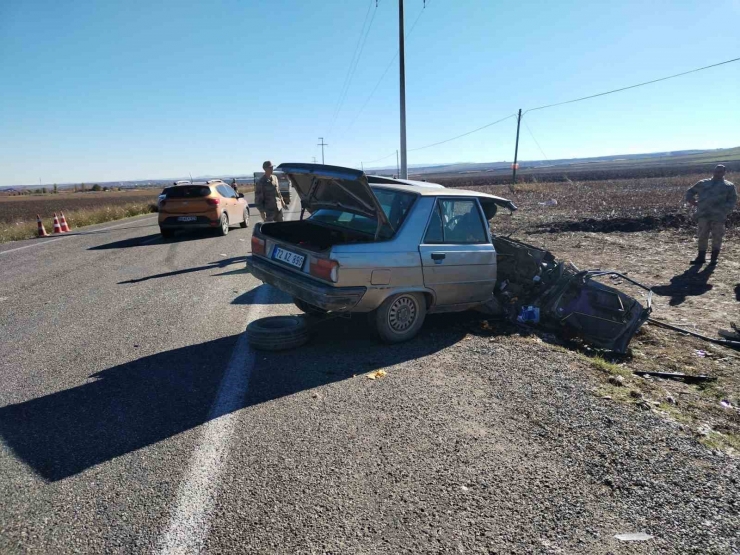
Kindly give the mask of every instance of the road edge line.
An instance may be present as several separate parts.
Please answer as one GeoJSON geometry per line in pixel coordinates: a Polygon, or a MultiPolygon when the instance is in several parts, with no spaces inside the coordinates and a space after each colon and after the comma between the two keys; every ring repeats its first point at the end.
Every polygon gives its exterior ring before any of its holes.
{"type": "MultiPolygon", "coordinates": [[[[244,398],[248,392],[251,375],[255,365],[256,354],[249,344],[245,330],[239,337],[222,380],[217,397],[212,406],[199,442],[191,458],[186,475],[179,485],[175,508],[171,515],[167,531],[158,544],[156,554],[200,553],[210,532],[210,518],[220,492],[221,475],[228,458],[233,430],[244,398]]],[[[248,315],[248,323],[260,317],[269,296],[269,288],[260,288],[257,293],[248,315]]]]}

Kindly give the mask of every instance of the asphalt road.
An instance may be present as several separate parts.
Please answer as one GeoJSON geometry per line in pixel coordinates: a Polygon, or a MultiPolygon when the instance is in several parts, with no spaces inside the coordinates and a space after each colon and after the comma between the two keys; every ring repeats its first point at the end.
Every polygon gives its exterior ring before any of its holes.
{"type": "Polygon", "coordinates": [[[717,458],[661,420],[599,400],[573,357],[522,338],[470,336],[471,315],[431,316],[418,337],[404,345],[382,346],[370,336],[363,318],[332,320],[316,328],[312,341],[300,349],[279,353],[253,352],[242,335],[248,321],[265,315],[297,312],[288,298],[255,280],[244,268],[252,230],[235,228],[225,237],[196,234],[161,240],[154,216],[147,216],[86,229],[82,234],[0,245],[0,553],[287,553],[310,552],[361,553],[518,551],[555,553],[674,552],[733,552],[737,545],[737,464],[717,458]],[[656,539],[623,545],[613,538],[619,532],[648,532],[656,539]],[[371,381],[366,374],[381,368],[388,375],[371,381]]]}

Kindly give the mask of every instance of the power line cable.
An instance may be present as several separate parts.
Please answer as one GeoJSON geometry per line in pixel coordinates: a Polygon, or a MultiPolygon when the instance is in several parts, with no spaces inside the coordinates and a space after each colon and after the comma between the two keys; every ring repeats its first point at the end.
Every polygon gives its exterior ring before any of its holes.
{"type": "Polygon", "coordinates": [[[396,154],[396,153],[395,149],[393,152],[386,156],[373,160],[365,162],[363,163],[368,164],[369,164],[384,160],[396,154]]]}
{"type": "Polygon", "coordinates": [[[550,161],[548,157],[541,147],[530,128],[524,119],[524,118],[521,119],[522,123],[524,123],[525,127],[541,153],[547,161],[550,161]]]}
{"type": "MultiPolygon", "coordinates": [[[[529,112],[581,101],[619,92],[659,82],[727,64],[740,61],[740,57],[710,65],[669,76],[609,91],[558,103],[551,104],[529,109],[522,112],[522,116],[529,112]]],[[[428,148],[449,142],[466,136],[475,133],[512,117],[516,117],[516,113],[505,118],[490,123],[457,136],[441,141],[412,149],[408,149],[409,152],[428,148]]]]}
{"type": "MultiPolygon", "coordinates": [[[[357,55],[361,47],[364,47],[364,40],[367,36],[365,30],[368,18],[374,2],[378,0],[370,0],[366,14],[359,34],[357,43],[352,56],[347,72],[345,76],[335,108],[333,112],[330,128],[330,131],[333,130],[334,125],[341,109],[351,76],[354,72],[353,69],[356,65],[354,60],[359,57],[357,55]]],[[[374,20],[375,13],[373,13],[373,18],[374,20]]],[[[376,12],[377,10],[377,2],[376,4],[376,12]]]]}
{"type": "MultiPolygon", "coordinates": [[[[399,50],[397,50],[378,80],[371,92],[350,124],[344,132],[344,134],[349,132],[372,98],[383,80],[398,56],[399,56],[399,50]]],[[[404,36],[406,41],[412,33],[425,9],[426,6],[430,0],[425,0],[424,6],[417,16],[408,32],[404,36]]]]}
{"type": "Polygon", "coordinates": [[[688,71],[657,79],[600,93],[562,102],[550,104],[525,110],[524,114],[529,112],[577,102],[631,89],[683,76],[734,62],[740,61],[740,57],[710,65],[694,69],[688,71]]]}
{"type": "Polygon", "coordinates": [[[411,149],[408,149],[408,152],[416,151],[428,148],[442,144],[461,138],[497,124],[517,116],[516,114],[511,114],[511,115],[493,122],[487,124],[476,129],[470,131],[445,140],[422,146],[411,149]]]}

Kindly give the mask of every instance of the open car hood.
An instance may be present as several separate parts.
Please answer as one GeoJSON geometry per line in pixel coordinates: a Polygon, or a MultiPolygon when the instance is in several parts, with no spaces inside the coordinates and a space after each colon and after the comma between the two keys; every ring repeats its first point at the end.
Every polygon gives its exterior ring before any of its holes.
{"type": "Polygon", "coordinates": [[[288,178],[298,194],[302,203],[302,208],[312,212],[322,208],[340,210],[368,217],[378,221],[378,233],[382,225],[386,225],[392,228],[376,197],[370,188],[364,172],[347,168],[327,165],[300,163],[282,163],[275,169],[283,172],[288,178]]]}

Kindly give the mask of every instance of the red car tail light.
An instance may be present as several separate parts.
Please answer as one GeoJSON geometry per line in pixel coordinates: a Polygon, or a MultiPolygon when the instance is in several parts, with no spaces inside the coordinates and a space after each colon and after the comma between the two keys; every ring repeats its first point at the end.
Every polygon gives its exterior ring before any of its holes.
{"type": "Polygon", "coordinates": [[[219,205],[220,203],[220,199],[218,198],[210,198],[206,199],[207,204],[212,205],[219,205]]]}
{"type": "Polygon", "coordinates": [[[334,282],[337,281],[339,263],[335,260],[317,259],[314,261],[312,260],[310,264],[310,274],[318,278],[334,282]]]}
{"type": "Polygon", "coordinates": [[[253,255],[260,255],[265,256],[266,249],[266,245],[265,240],[259,238],[252,235],[251,242],[251,250],[253,255]]]}

